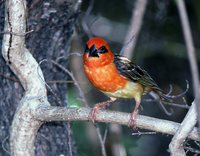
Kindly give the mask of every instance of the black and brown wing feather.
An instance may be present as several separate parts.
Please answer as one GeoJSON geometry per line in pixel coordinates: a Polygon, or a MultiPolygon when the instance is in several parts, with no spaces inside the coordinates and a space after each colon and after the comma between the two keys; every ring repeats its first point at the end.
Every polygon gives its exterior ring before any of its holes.
{"type": "Polygon", "coordinates": [[[168,100],[169,102],[169,100],[163,93],[163,92],[151,77],[148,73],[139,66],[132,62],[128,59],[125,57],[115,54],[114,55],[114,62],[116,66],[118,73],[124,77],[130,80],[131,81],[139,83],[143,85],[144,86],[152,88],[160,97],[168,100]]]}
{"type": "Polygon", "coordinates": [[[121,75],[134,82],[137,82],[143,85],[144,86],[149,87],[156,90],[162,91],[155,82],[146,71],[142,69],[137,65],[135,64],[125,57],[118,55],[115,54],[114,57],[114,62],[117,68],[118,73],[121,75]]]}

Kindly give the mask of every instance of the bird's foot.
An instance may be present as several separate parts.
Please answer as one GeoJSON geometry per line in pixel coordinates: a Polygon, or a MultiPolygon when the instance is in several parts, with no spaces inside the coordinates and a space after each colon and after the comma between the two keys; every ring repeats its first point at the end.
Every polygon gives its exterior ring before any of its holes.
{"type": "Polygon", "coordinates": [[[99,104],[95,104],[93,108],[90,112],[88,116],[88,120],[90,120],[90,118],[91,118],[94,125],[95,125],[96,117],[96,115],[99,109],[105,109],[105,106],[100,106],[99,104]]]}
{"type": "Polygon", "coordinates": [[[138,113],[138,110],[134,111],[136,110],[134,110],[131,115],[131,117],[128,123],[128,127],[132,126],[134,131],[135,129],[136,131],[136,117],[138,113]]]}

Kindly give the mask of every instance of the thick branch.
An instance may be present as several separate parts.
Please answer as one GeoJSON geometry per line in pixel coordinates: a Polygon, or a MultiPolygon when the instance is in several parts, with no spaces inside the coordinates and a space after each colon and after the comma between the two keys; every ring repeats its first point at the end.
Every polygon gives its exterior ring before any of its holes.
{"type": "MultiPolygon", "coordinates": [[[[88,116],[91,109],[80,107],[71,108],[61,107],[45,106],[45,107],[41,105],[42,106],[38,108],[34,117],[42,121],[88,121],[88,116]]],[[[139,115],[137,117],[137,127],[142,129],[146,129],[158,132],[167,134],[174,135],[175,133],[178,129],[180,125],[181,124],[170,121],[160,119],[156,119],[156,118],[139,115]]],[[[123,125],[127,125],[130,118],[131,113],[126,113],[113,111],[105,110],[99,110],[97,114],[97,121],[100,122],[111,123],[115,123],[123,125]]],[[[188,137],[189,138],[193,140],[200,140],[198,134],[198,132],[197,128],[193,128],[191,132],[188,137]]]]}
{"type": "Polygon", "coordinates": [[[187,137],[190,132],[193,128],[197,122],[197,117],[196,104],[194,101],[191,107],[183,121],[173,137],[171,142],[169,146],[169,149],[171,153],[171,155],[175,156],[178,155],[182,155],[182,156],[186,155],[183,147],[183,143],[187,137]]]}
{"type": "Polygon", "coordinates": [[[6,1],[5,14],[6,15],[5,20],[5,24],[4,31],[8,31],[21,34],[23,35],[8,34],[4,34],[3,40],[2,53],[4,58],[9,66],[18,78],[19,78],[20,82],[26,91],[33,96],[33,95],[38,94],[34,91],[40,91],[40,95],[43,96],[46,94],[45,86],[44,83],[42,83],[41,79],[44,79],[40,68],[37,68],[38,66],[37,62],[25,47],[25,38],[24,34],[26,29],[25,12],[25,8],[23,6],[23,1],[24,3],[27,1],[8,0],[10,1],[6,1]],[[37,75],[39,74],[40,76],[37,75]]]}
{"type": "Polygon", "coordinates": [[[35,137],[40,126],[42,122],[34,119],[32,115],[31,107],[37,107],[37,103],[41,103],[41,101],[46,101],[47,99],[45,86],[42,80],[40,79],[44,79],[41,71],[36,61],[25,47],[25,37],[23,36],[26,29],[25,14],[25,9],[23,4],[27,1],[9,0],[5,2],[5,24],[4,31],[8,31],[16,33],[23,34],[22,35],[10,34],[4,34],[3,40],[2,51],[3,56],[9,66],[19,79],[21,83],[25,90],[25,94],[20,103],[15,113],[11,127],[10,134],[10,141],[11,155],[19,156],[23,155],[27,155],[34,156],[34,145],[35,137]]]}

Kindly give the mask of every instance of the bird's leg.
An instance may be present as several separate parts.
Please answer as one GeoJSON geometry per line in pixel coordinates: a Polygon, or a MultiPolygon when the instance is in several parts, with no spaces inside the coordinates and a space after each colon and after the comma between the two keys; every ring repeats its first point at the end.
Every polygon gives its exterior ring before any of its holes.
{"type": "Polygon", "coordinates": [[[106,104],[114,102],[116,99],[113,98],[107,101],[95,104],[93,108],[90,112],[88,116],[88,121],[91,117],[93,123],[95,124],[96,116],[97,113],[99,109],[103,108],[104,110],[105,108],[105,106],[106,104]]]}
{"type": "Polygon", "coordinates": [[[140,104],[141,100],[139,99],[140,100],[136,99],[136,104],[134,110],[131,115],[131,117],[128,123],[128,127],[132,125],[134,131],[135,129],[136,131],[136,117],[138,113],[138,108],[140,104]]]}

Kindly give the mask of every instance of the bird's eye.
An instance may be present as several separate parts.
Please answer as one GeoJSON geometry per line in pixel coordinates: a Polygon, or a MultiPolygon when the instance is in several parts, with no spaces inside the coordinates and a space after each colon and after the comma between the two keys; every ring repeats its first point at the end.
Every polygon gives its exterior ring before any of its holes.
{"type": "Polygon", "coordinates": [[[103,46],[98,49],[99,53],[103,53],[108,52],[107,48],[104,46],[103,46]]]}
{"type": "Polygon", "coordinates": [[[87,45],[86,44],[85,52],[88,53],[89,53],[90,50],[89,49],[87,45]]]}

